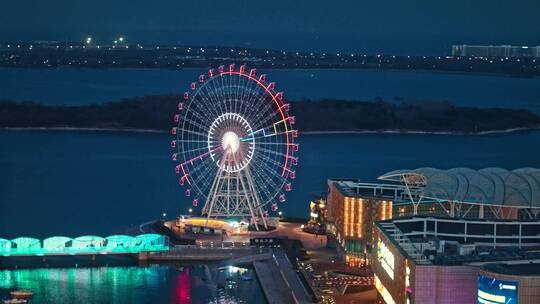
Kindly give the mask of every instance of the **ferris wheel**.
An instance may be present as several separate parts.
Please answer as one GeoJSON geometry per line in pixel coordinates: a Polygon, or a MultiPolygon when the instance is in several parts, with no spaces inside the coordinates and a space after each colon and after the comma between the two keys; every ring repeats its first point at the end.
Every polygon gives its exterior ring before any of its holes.
{"type": "Polygon", "coordinates": [[[188,91],[183,94],[182,99],[178,104],[178,113],[174,115],[175,127],[170,131],[175,137],[171,144],[175,151],[171,158],[177,163],[175,168],[180,185],[185,186],[185,195],[190,198],[194,207],[204,202],[202,214],[209,218],[222,217],[232,217],[249,218],[258,229],[257,223],[265,225],[270,211],[276,212],[280,204],[286,202],[286,192],[293,190],[291,180],[296,178],[295,167],[298,163],[297,151],[299,147],[296,141],[299,132],[293,128],[295,117],[289,115],[289,104],[284,102],[283,92],[277,92],[275,83],[267,81],[265,74],[257,75],[255,69],[246,70],[244,64],[237,69],[232,64],[227,67],[221,66],[216,70],[210,69],[207,74],[200,75],[197,82],[192,82],[188,91]]]}

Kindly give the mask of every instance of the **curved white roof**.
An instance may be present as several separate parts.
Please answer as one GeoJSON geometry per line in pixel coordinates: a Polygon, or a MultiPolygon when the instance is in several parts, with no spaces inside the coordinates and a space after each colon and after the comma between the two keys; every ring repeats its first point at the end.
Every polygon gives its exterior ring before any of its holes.
{"type": "Polygon", "coordinates": [[[392,171],[380,176],[379,180],[388,180],[416,186],[422,187],[422,197],[448,201],[457,201],[461,202],[522,207],[540,207],[540,169],[530,168],[523,168],[510,171],[505,169],[497,168],[488,168],[477,170],[466,168],[455,168],[447,170],[443,170],[432,168],[420,168],[412,170],[407,169],[392,171]]]}

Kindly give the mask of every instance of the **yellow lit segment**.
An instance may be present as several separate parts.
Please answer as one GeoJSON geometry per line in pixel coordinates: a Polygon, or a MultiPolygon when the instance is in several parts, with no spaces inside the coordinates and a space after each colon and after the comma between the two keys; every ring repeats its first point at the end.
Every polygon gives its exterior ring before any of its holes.
{"type": "Polygon", "coordinates": [[[359,199],[359,213],[358,211],[359,217],[358,215],[359,220],[357,224],[357,233],[358,237],[362,237],[362,232],[363,214],[363,199],[359,199]]]}
{"type": "Polygon", "coordinates": [[[353,199],[351,206],[350,220],[350,224],[351,230],[350,235],[354,237],[355,227],[355,220],[354,222],[355,215],[355,211],[356,199],[353,199]]]}
{"type": "Polygon", "coordinates": [[[378,275],[374,275],[374,281],[376,289],[383,299],[387,304],[396,304],[395,300],[393,298],[377,276],[378,275]]]}
{"type": "Polygon", "coordinates": [[[346,197],[344,203],[344,232],[345,236],[348,236],[348,232],[349,214],[349,199],[350,198],[346,197]]]}

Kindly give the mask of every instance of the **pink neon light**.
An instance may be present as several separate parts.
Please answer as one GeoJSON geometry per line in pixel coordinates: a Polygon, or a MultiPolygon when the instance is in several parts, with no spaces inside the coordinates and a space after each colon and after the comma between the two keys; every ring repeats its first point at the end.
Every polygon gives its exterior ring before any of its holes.
{"type": "Polygon", "coordinates": [[[199,78],[199,82],[202,83],[205,81],[205,75],[203,74],[204,75],[200,75],[199,78]]]}
{"type": "Polygon", "coordinates": [[[195,90],[196,88],[196,83],[194,82],[192,82],[190,88],[191,86],[191,90],[195,90]]]}
{"type": "Polygon", "coordinates": [[[293,165],[297,165],[298,163],[298,157],[291,157],[291,162],[293,165]]]}
{"type": "Polygon", "coordinates": [[[295,124],[295,116],[290,116],[288,117],[289,123],[292,124],[290,125],[295,124]]]}
{"type": "Polygon", "coordinates": [[[298,151],[299,149],[299,145],[297,144],[292,144],[293,150],[294,151],[298,151]]]}
{"type": "Polygon", "coordinates": [[[178,174],[179,174],[181,169],[181,165],[177,165],[176,167],[175,165],[175,173],[178,174]]]}
{"type": "Polygon", "coordinates": [[[234,72],[235,68],[235,65],[234,64],[230,64],[229,67],[229,72],[234,72]]]}
{"type": "Polygon", "coordinates": [[[245,71],[245,65],[241,65],[240,67],[240,71],[239,71],[242,75],[245,71]]]}
{"type": "Polygon", "coordinates": [[[184,186],[184,178],[183,177],[179,179],[179,184],[182,186],[184,186]]]}
{"type": "Polygon", "coordinates": [[[218,67],[218,71],[220,74],[224,73],[224,66],[222,65],[218,67]]]}
{"type": "Polygon", "coordinates": [[[292,130],[292,136],[293,138],[297,138],[298,136],[298,130],[292,130]]]}
{"type": "Polygon", "coordinates": [[[284,194],[280,194],[279,197],[279,201],[281,202],[285,202],[286,200],[285,195],[284,194]]]}
{"type": "Polygon", "coordinates": [[[198,206],[198,199],[194,199],[192,203],[193,206],[196,207],[198,206]]]}
{"type": "Polygon", "coordinates": [[[274,211],[278,210],[278,208],[277,204],[273,203],[271,207],[272,211],[276,212],[274,211]]]}
{"type": "Polygon", "coordinates": [[[214,69],[209,69],[209,70],[208,74],[211,79],[214,75],[214,69]]]}
{"type": "Polygon", "coordinates": [[[292,185],[291,183],[287,183],[286,185],[285,183],[285,191],[289,192],[290,191],[292,190],[292,185]]]}
{"type": "MultiPolygon", "coordinates": [[[[268,90],[274,90],[275,88],[275,82],[271,82],[268,86],[268,90]]],[[[276,97],[277,99],[277,94],[276,97]]]]}
{"type": "Polygon", "coordinates": [[[171,134],[174,135],[178,134],[177,133],[177,128],[175,127],[174,126],[171,130],[171,134]]]}
{"type": "Polygon", "coordinates": [[[186,170],[182,164],[181,166],[182,170],[184,175],[183,176],[188,183],[190,186],[191,184],[191,183],[188,177],[188,174],[186,170]]]}
{"type": "Polygon", "coordinates": [[[179,103],[178,106],[178,110],[182,111],[184,108],[184,103],[179,103]]]}
{"type": "Polygon", "coordinates": [[[183,95],[184,100],[188,100],[189,98],[189,92],[185,92],[183,95]]]}
{"type": "Polygon", "coordinates": [[[291,179],[295,179],[296,178],[296,174],[295,171],[290,171],[289,176],[291,179]]]}
{"type": "Polygon", "coordinates": [[[251,69],[249,75],[251,77],[255,77],[256,73],[256,69],[251,69]]]}
{"type": "Polygon", "coordinates": [[[185,192],[186,197],[190,197],[191,193],[191,189],[187,189],[185,192]]]}
{"type": "Polygon", "coordinates": [[[263,74],[261,75],[260,76],[258,81],[261,83],[264,83],[266,80],[266,76],[267,75],[263,74]]]}
{"type": "Polygon", "coordinates": [[[283,100],[283,92],[279,92],[276,94],[276,98],[281,101],[283,100]]]}
{"type": "Polygon", "coordinates": [[[173,161],[177,161],[177,153],[175,153],[172,155],[172,159],[173,161]]]}
{"type": "Polygon", "coordinates": [[[172,141],[171,142],[171,147],[174,148],[176,147],[176,141],[174,140],[172,141]]]}
{"type": "Polygon", "coordinates": [[[174,117],[174,122],[179,122],[179,114],[175,114],[174,117]]]}

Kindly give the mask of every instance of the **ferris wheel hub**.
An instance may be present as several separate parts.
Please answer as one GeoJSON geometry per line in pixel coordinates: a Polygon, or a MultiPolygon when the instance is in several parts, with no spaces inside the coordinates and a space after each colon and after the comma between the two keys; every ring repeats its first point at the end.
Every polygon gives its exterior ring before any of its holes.
{"type": "Polygon", "coordinates": [[[225,132],[222,138],[222,147],[224,151],[228,151],[229,148],[232,153],[233,153],[237,152],[240,145],[240,139],[238,135],[234,132],[232,131],[229,131],[225,132]]]}
{"type": "Polygon", "coordinates": [[[212,159],[219,169],[221,166],[219,154],[227,154],[234,155],[234,158],[238,161],[234,164],[227,164],[223,169],[229,172],[235,172],[245,169],[251,161],[253,157],[255,149],[255,141],[253,137],[253,131],[250,125],[244,117],[239,114],[231,112],[227,112],[216,118],[211,125],[207,136],[208,150],[212,159]],[[221,153],[216,152],[216,148],[222,149],[221,153]]]}

